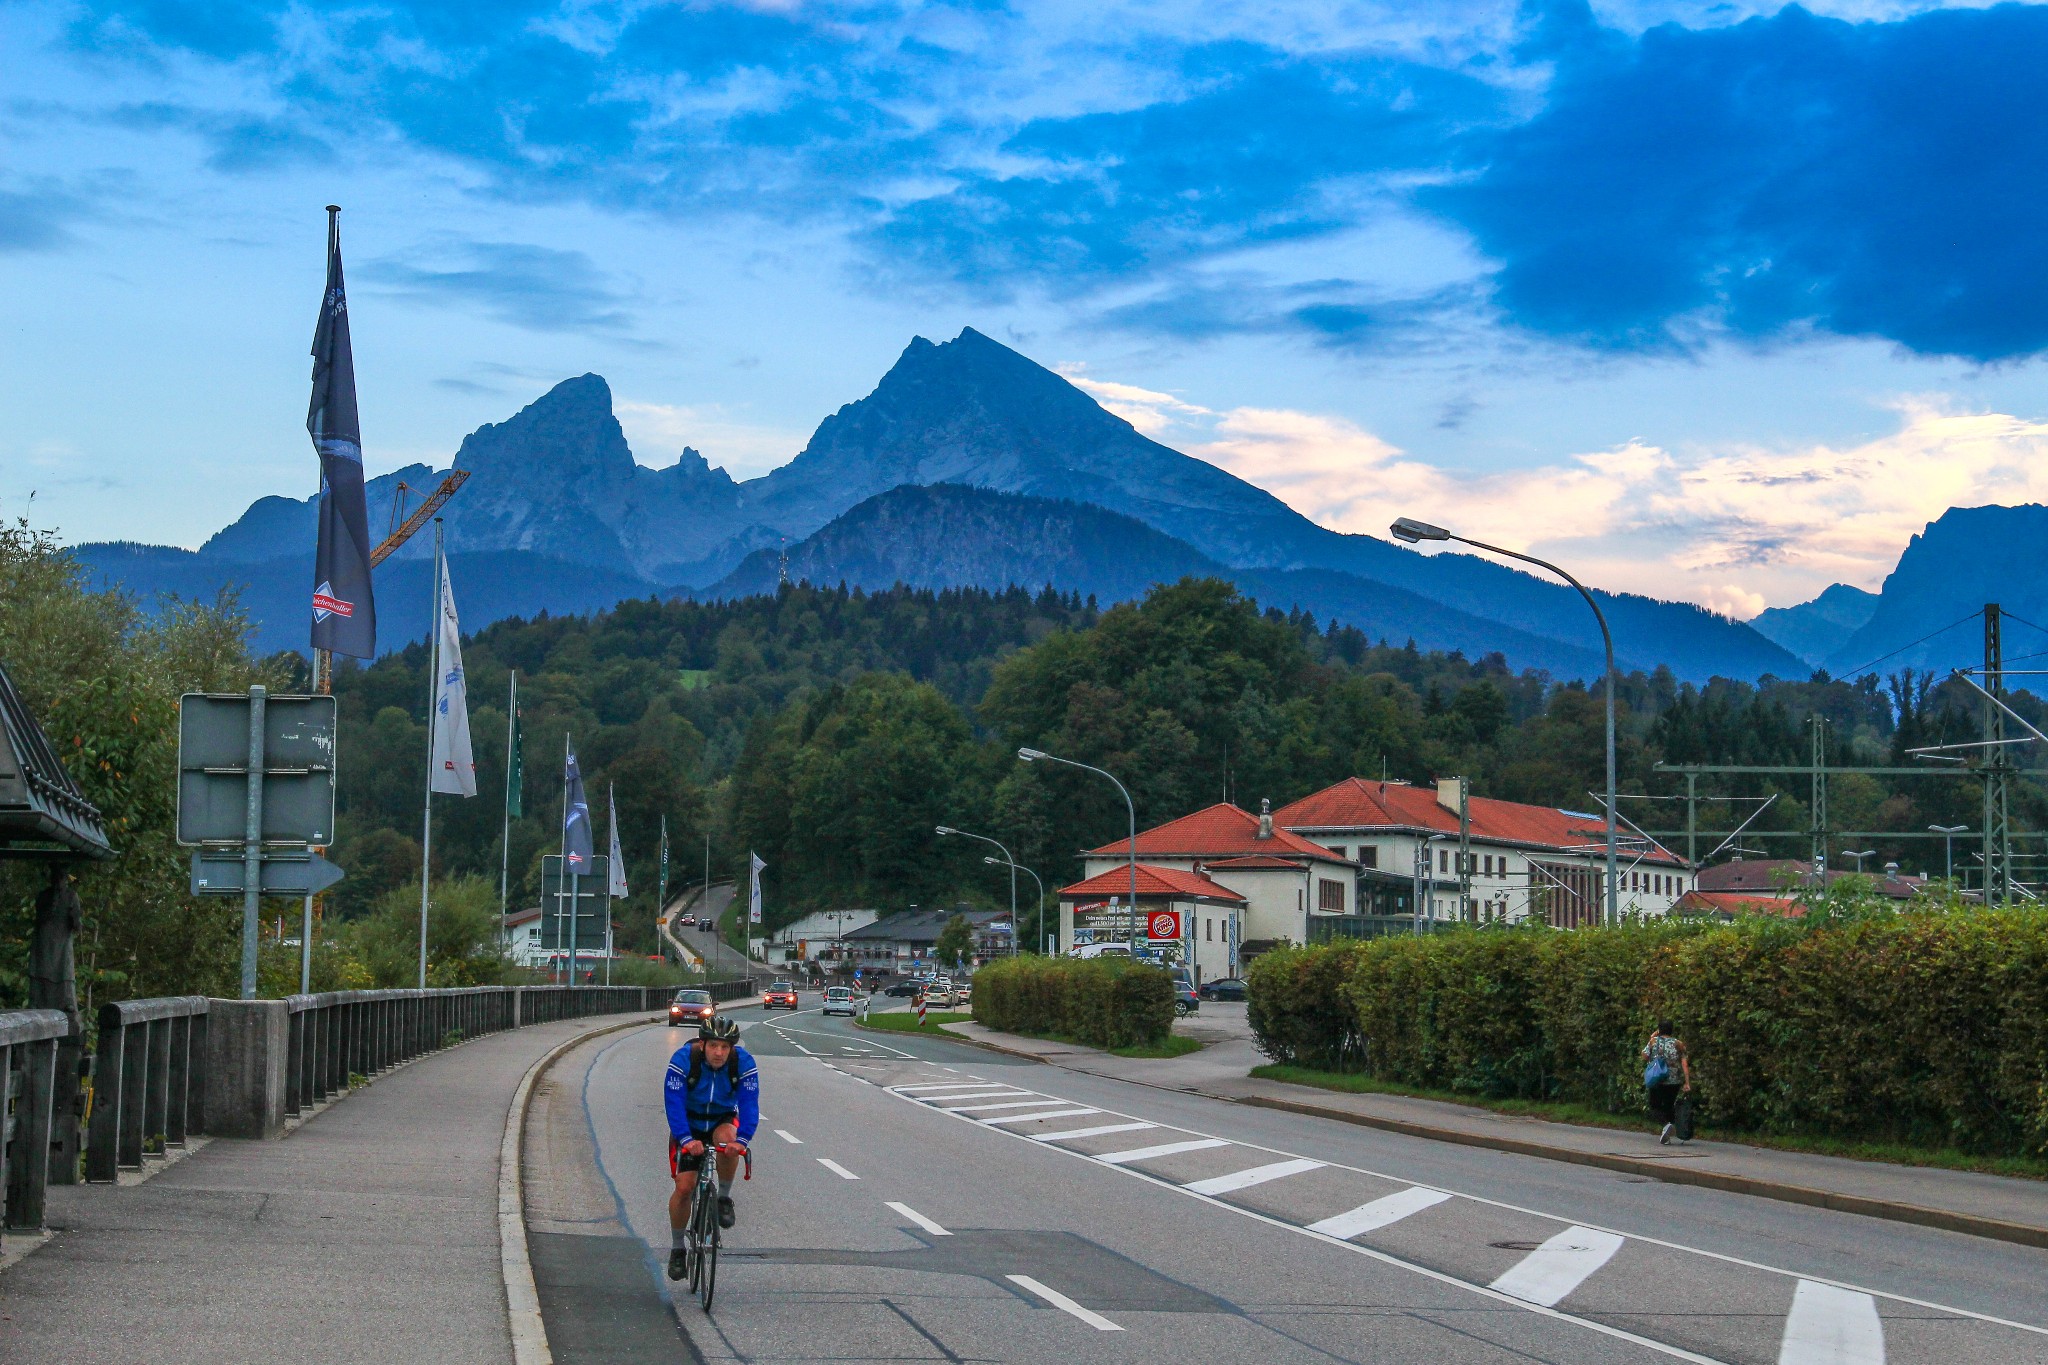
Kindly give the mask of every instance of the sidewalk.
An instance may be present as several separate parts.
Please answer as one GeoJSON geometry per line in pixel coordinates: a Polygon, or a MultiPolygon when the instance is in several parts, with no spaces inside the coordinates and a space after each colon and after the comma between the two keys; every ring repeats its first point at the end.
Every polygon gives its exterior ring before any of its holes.
{"type": "Polygon", "coordinates": [[[190,1365],[358,1365],[362,1362],[502,1362],[511,1358],[498,1225],[499,1162],[509,1102],[528,1066],[562,1041],[634,1017],[617,1015],[529,1027],[482,1037],[399,1068],[327,1108],[281,1141],[255,1142],[218,1139],[139,1186],[53,1187],[48,1222],[59,1231],[49,1243],[0,1275],[0,1361],[190,1365]]]}
{"type": "Polygon", "coordinates": [[[1439,1101],[1388,1095],[1352,1094],[1253,1078],[1248,1070],[1264,1062],[1245,1029],[1199,1018],[1176,1023],[1176,1031],[1209,1039],[1203,1051],[1170,1060],[1125,1059],[1093,1049],[994,1032],[974,1023],[945,1024],[945,1029],[975,1043],[1074,1071],[1421,1137],[1911,1223],[2038,1247],[2048,1247],[2048,1182],[1966,1172],[1894,1165],[1704,1140],[1661,1148],[1647,1123],[1640,1133],[1565,1124],[1439,1101]]]}

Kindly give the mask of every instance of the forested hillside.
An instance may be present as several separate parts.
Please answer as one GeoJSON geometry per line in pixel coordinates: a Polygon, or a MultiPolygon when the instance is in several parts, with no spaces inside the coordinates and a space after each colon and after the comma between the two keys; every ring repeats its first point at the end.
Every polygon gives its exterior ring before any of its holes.
{"type": "MultiPolygon", "coordinates": [[[[465,644],[480,780],[476,799],[437,798],[436,875],[497,874],[508,670],[518,668],[526,739],[525,815],[511,830],[513,902],[531,901],[540,856],[558,841],[562,737],[573,735],[600,823],[607,784],[614,784],[634,895],[621,911],[638,936],[650,918],[658,824],[665,814],[675,850],[674,884],[700,878],[708,834],[714,876],[732,876],[750,848],[764,857],[771,922],[816,906],[928,904],[961,896],[992,903],[1008,893],[1005,873],[982,865],[987,846],[932,835],[940,822],[997,836],[1054,888],[1076,872],[1075,851],[1119,837],[1126,819],[1115,789],[1088,774],[1016,762],[1015,748],[1028,744],[1118,772],[1147,824],[1220,799],[1280,804],[1352,773],[1422,782],[1464,773],[1477,793],[1586,809],[1602,781],[1600,695],[1484,659],[1429,653],[1260,608],[1217,580],[1188,580],[1107,612],[1058,593],[897,590],[867,593],[797,587],[727,603],[638,602],[589,618],[499,622],[465,644]]],[[[1919,676],[1683,686],[1662,670],[1624,679],[1621,754],[1624,791],[1670,796],[1684,786],[1656,762],[1803,763],[1810,752],[1809,715],[1827,716],[1831,762],[1904,763],[1904,747],[1974,733],[1976,707],[1919,676]]],[[[427,691],[422,646],[336,676],[343,712],[343,843],[334,856],[351,871],[335,910],[353,915],[382,889],[417,877],[427,691]]],[[[1933,823],[1977,824],[1978,787],[1965,779],[1840,777],[1830,792],[1834,828],[1912,831],[1933,823]]],[[[1759,828],[1804,829],[1807,780],[1746,778],[1719,791],[1779,797],[1759,828]]],[[[1626,801],[1623,814],[1649,827],[1683,824],[1679,802],[1626,801]]],[[[1880,856],[1939,871],[1927,844],[1899,841],[1880,856]]],[[[1805,855],[1803,836],[1744,841],[1778,856],[1805,855]]],[[[2037,829],[2048,814],[2030,785],[2015,815],[2037,829]]],[[[1728,827],[1734,806],[1702,806],[1702,827],[1728,827]]]]}

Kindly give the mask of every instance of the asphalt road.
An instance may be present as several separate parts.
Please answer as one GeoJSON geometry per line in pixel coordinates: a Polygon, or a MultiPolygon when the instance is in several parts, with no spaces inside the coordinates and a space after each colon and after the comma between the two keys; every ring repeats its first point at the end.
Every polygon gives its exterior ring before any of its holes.
{"type": "MultiPolygon", "coordinates": [[[[2048,1253],[1941,1232],[1388,1134],[1027,1063],[936,1038],[865,1032],[817,1015],[814,1003],[796,1015],[737,1012],[765,1078],[755,1180],[740,1187],[712,1315],[678,1292],[672,1308],[688,1340],[615,1336],[601,1359],[741,1361],[1718,1361],[1776,1365],[2048,1361],[2048,1253]]],[[[592,1163],[643,1257],[620,1272],[638,1303],[670,1293],[655,1266],[667,1243],[661,1075],[681,1033],[648,1028],[588,1048],[557,1083],[580,1094],[592,1163]]]]}
{"type": "MultiPolygon", "coordinates": [[[[678,939],[705,960],[709,980],[735,980],[751,976],[766,979],[772,969],[753,960],[725,943],[715,932],[705,932],[701,926],[678,926],[673,931],[678,939]]],[[[713,884],[702,903],[692,902],[685,907],[700,918],[710,917],[714,923],[724,915],[734,899],[735,889],[731,883],[713,884]]]]}

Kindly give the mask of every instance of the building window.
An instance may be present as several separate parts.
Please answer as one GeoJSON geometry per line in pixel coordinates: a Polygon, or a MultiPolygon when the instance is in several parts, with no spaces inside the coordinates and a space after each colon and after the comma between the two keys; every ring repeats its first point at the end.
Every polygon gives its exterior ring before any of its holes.
{"type": "Polygon", "coordinates": [[[1377,868],[1378,864],[1377,857],[1377,845],[1362,844],[1358,847],[1356,860],[1362,867],[1371,868],[1377,868]]]}
{"type": "Polygon", "coordinates": [[[1446,874],[1449,870],[1449,850],[1439,850],[1438,871],[1446,874]]]}
{"type": "Polygon", "coordinates": [[[1341,913],[1344,907],[1343,888],[1341,882],[1319,878],[1317,882],[1318,898],[1318,908],[1323,911],[1341,913]]]}
{"type": "Polygon", "coordinates": [[[1212,919],[1204,919],[1204,933],[1205,941],[1214,941],[1214,929],[1215,921],[1212,919]]]}

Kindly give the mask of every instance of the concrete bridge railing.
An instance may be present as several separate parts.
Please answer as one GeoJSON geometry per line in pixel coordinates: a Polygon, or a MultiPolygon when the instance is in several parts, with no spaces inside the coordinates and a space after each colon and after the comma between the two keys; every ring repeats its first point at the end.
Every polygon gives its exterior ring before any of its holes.
{"type": "MultiPolygon", "coordinates": [[[[183,1147],[193,1135],[270,1139],[326,1100],[405,1062],[480,1035],[532,1024],[665,1007],[673,987],[564,986],[328,992],[270,1000],[225,1000],[194,996],[113,1002],[98,1011],[83,1173],[88,1182],[116,1182],[123,1170],[141,1170],[147,1157],[183,1147]]],[[[57,1042],[69,1035],[66,1016],[54,1010],[0,1011],[0,1085],[4,1085],[5,1127],[0,1146],[0,1223],[15,1231],[41,1228],[48,1183],[74,1183],[77,1171],[50,1169],[57,1042]]],[[[710,983],[714,999],[724,1001],[754,994],[753,980],[710,983]]]]}

